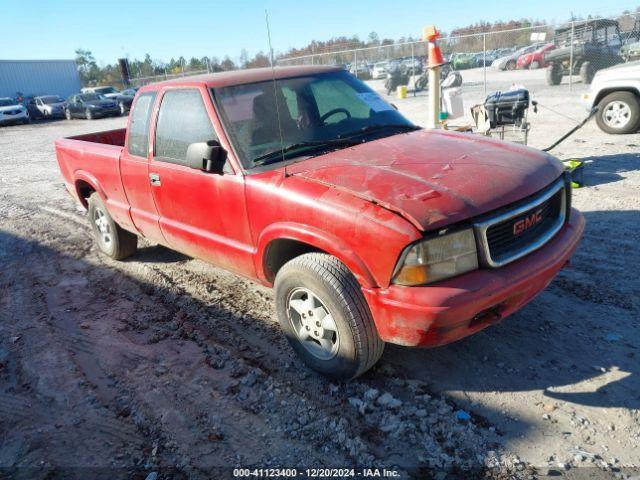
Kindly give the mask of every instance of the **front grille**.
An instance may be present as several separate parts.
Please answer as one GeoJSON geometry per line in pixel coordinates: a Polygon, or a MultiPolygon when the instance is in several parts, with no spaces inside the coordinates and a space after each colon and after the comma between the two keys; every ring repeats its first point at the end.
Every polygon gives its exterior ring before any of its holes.
{"type": "Polygon", "coordinates": [[[559,181],[530,200],[507,211],[493,216],[479,222],[475,226],[480,246],[481,261],[487,266],[499,267],[515,260],[539,248],[547,242],[559,231],[563,224],[566,216],[566,193],[563,180],[559,181]]]}

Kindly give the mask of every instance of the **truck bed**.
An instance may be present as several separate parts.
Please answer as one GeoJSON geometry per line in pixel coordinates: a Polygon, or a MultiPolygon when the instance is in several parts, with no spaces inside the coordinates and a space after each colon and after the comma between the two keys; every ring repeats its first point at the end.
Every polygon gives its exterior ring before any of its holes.
{"type": "Polygon", "coordinates": [[[129,207],[124,191],[120,175],[120,156],[124,146],[126,129],[113,130],[86,134],[60,139],[55,142],[56,156],[68,191],[86,207],[87,185],[94,185],[115,220],[124,226],[130,226],[129,207]]]}
{"type": "Polygon", "coordinates": [[[126,128],[118,129],[92,133],[75,136],[67,137],[67,139],[109,145],[123,147],[125,142],[126,130],[126,128]]]}

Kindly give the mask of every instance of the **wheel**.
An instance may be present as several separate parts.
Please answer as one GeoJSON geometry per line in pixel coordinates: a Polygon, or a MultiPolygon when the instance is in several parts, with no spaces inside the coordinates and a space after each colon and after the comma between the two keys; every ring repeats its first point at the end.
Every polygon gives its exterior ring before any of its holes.
{"type": "Polygon", "coordinates": [[[108,212],[98,194],[94,192],[89,198],[88,203],[88,214],[97,245],[101,252],[116,260],[121,260],[134,254],[137,249],[137,236],[134,234],[123,229],[118,225],[114,221],[108,212]]]}
{"type": "Polygon", "coordinates": [[[72,115],[69,109],[65,109],[65,116],[67,120],[72,120],[72,115]]]}
{"type": "Polygon", "coordinates": [[[514,70],[516,69],[517,65],[515,60],[509,60],[506,64],[505,66],[506,70],[514,70]]]}
{"type": "Polygon", "coordinates": [[[598,104],[599,111],[596,115],[596,121],[600,129],[611,134],[624,134],[633,133],[640,128],[640,100],[637,96],[630,92],[614,92],[604,97],[598,104]]]}
{"type": "Polygon", "coordinates": [[[309,367],[326,376],[338,379],[352,379],[364,373],[378,361],[384,349],[384,343],[379,337],[369,309],[356,279],[346,266],[335,257],[320,253],[308,253],[295,258],[283,266],[277,274],[275,282],[276,307],[280,324],[291,346],[309,367]]]}
{"type": "Polygon", "coordinates": [[[88,120],[92,120],[94,117],[92,112],[91,109],[87,108],[85,111],[85,118],[88,120]]]}
{"type": "Polygon", "coordinates": [[[562,80],[562,73],[559,67],[554,64],[550,64],[547,69],[546,74],[547,85],[559,85],[562,80]]]}
{"type": "Polygon", "coordinates": [[[540,68],[540,65],[538,61],[534,60],[530,63],[529,69],[536,69],[540,68]]]}
{"type": "Polygon", "coordinates": [[[120,115],[124,115],[126,112],[125,107],[123,102],[119,102],[120,115]]]}
{"type": "Polygon", "coordinates": [[[592,81],[595,74],[595,69],[591,62],[585,61],[587,62],[583,62],[580,68],[580,75],[581,79],[584,84],[590,84],[592,81]]]}

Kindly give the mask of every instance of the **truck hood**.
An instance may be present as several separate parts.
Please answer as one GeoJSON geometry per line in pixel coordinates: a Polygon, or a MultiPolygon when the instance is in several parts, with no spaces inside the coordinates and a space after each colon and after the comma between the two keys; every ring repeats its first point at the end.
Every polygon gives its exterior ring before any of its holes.
{"type": "Polygon", "coordinates": [[[342,190],[377,204],[404,217],[420,230],[435,229],[485,213],[526,197],[542,189],[558,178],[562,171],[562,165],[552,157],[539,151],[477,135],[450,132],[423,130],[384,138],[309,159],[288,167],[287,174],[297,176],[342,190]]]}
{"type": "Polygon", "coordinates": [[[613,81],[635,80],[637,81],[640,76],[640,61],[633,61],[631,62],[623,63],[604,69],[598,71],[594,77],[593,82],[597,82],[615,80],[613,81]]]}

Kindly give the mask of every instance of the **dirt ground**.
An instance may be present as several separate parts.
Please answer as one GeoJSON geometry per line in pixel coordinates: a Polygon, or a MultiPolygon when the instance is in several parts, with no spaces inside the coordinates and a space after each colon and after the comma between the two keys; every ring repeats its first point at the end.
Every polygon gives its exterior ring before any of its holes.
{"type": "MultiPolygon", "coordinates": [[[[85,215],[64,191],[52,144],[59,137],[124,126],[125,118],[64,121],[0,128],[0,478],[227,478],[232,472],[218,467],[390,467],[404,478],[446,478],[462,468],[474,469],[458,478],[473,478],[486,468],[493,476],[595,478],[640,474],[640,350],[640,172],[640,135],[608,136],[591,123],[552,152],[560,158],[586,160],[585,188],[574,190],[574,205],[584,212],[588,223],[585,236],[569,267],[533,302],[500,324],[458,343],[430,350],[388,346],[377,368],[350,384],[336,384],[319,377],[299,363],[278,331],[271,291],[164,248],[143,242],[138,254],[124,262],[114,262],[96,252],[85,215]]],[[[530,112],[532,147],[543,148],[574,124],[548,108],[578,120],[586,114],[577,101],[584,86],[545,87],[542,72],[488,72],[492,90],[522,82],[541,105],[537,114],[530,112]]],[[[482,70],[464,72],[466,107],[483,98],[482,70]]],[[[425,123],[426,96],[393,101],[412,121],[425,123]]]]}

